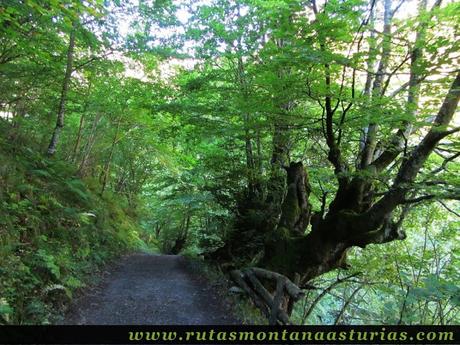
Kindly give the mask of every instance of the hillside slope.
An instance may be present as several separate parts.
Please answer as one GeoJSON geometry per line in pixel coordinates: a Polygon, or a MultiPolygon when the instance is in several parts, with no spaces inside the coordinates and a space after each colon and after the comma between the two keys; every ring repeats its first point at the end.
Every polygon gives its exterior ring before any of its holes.
{"type": "Polygon", "coordinates": [[[11,147],[6,139],[0,139],[0,162],[0,241],[0,323],[11,323],[15,324],[52,322],[54,312],[68,302],[75,291],[87,283],[89,277],[94,275],[96,269],[113,257],[142,245],[139,235],[140,229],[137,224],[135,211],[129,208],[121,197],[106,192],[102,198],[96,190],[100,190],[97,181],[80,179],[74,174],[75,169],[67,163],[54,159],[44,157],[28,147],[11,147]]]}

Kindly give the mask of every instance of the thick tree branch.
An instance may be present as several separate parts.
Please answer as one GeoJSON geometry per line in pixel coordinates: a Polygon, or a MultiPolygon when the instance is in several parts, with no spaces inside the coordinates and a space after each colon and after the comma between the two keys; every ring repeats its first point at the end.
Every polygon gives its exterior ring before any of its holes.
{"type": "Polygon", "coordinates": [[[460,71],[456,77],[451,86],[429,132],[404,161],[401,166],[391,190],[384,195],[371,209],[362,216],[364,221],[366,218],[374,227],[381,223],[381,219],[391,212],[396,206],[404,202],[406,194],[410,185],[414,180],[427,158],[432,153],[436,146],[449,132],[444,129],[451,121],[458,105],[460,98],[460,71]]]}

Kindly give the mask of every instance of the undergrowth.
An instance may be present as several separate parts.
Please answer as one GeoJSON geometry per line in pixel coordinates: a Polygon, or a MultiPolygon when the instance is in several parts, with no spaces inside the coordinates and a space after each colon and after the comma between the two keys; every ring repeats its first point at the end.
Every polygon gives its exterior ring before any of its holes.
{"type": "Polygon", "coordinates": [[[87,284],[97,268],[117,256],[128,251],[147,247],[139,237],[140,229],[136,220],[136,211],[129,208],[121,197],[109,193],[99,196],[100,187],[97,181],[79,179],[75,174],[75,168],[62,161],[46,158],[27,146],[19,147],[9,145],[6,139],[0,139],[0,324],[44,324],[51,323],[76,292],[87,284]]]}

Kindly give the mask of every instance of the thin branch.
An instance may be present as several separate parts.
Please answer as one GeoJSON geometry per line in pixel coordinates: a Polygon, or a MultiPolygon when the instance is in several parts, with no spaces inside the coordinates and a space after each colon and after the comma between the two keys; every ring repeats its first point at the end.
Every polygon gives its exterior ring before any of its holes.
{"type": "Polygon", "coordinates": [[[460,214],[456,212],[447,206],[443,201],[439,200],[437,201],[448,211],[456,216],[460,218],[460,214]]]}
{"type": "Polygon", "coordinates": [[[353,274],[352,274],[343,278],[339,278],[325,289],[323,290],[321,294],[317,296],[308,309],[308,310],[304,315],[306,320],[310,314],[311,314],[315,307],[323,297],[327,294],[336,286],[348,280],[361,274],[362,273],[358,272],[353,274]]]}

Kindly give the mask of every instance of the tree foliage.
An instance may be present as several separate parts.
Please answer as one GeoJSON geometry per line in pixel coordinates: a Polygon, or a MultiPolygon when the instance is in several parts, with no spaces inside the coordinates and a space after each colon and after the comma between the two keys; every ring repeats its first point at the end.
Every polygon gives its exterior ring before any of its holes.
{"type": "Polygon", "coordinates": [[[157,246],[164,252],[201,256],[226,270],[256,265],[299,280],[300,286],[317,286],[294,308],[293,321],[317,323],[458,323],[458,281],[459,153],[457,104],[460,98],[459,50],[459,3],[449,1],[273,0],[154,1],[5,1],[0,6],[0,120],[1,138],[0,197],[2,217],[0,221],[2,273],[0,296],[0,322],[47,322],[48,295],[63,291],[68,294],[83,284],[85,272],[109,257],[135,247],[157,246]],[[39,291],[43,299],[32,298],[39,291]]]}

